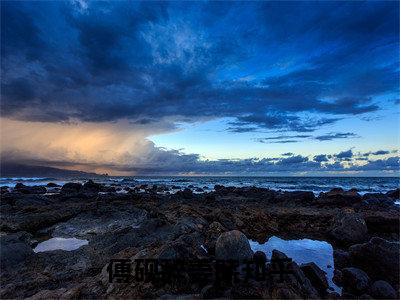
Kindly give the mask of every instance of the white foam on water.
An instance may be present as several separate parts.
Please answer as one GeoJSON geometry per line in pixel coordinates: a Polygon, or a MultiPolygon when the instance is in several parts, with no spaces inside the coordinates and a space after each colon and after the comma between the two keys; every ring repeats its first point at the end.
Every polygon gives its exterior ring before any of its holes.
{"type": "Polygon", "coordinates": [[[39,243],[34,249],[35,253],[51,251],[58,250],[72,251],[77,249],[89,243],[87,240],[85,240],[74,238],[64,238],[56,237],[39,243]]]}
{"type": "Polygon", "coordinates": [[[263,251],[269,260],[271,258],[273,250],[277,250],[286,254],[290,258],[291,258],[298,264],[313,262],[322,270],[327,273],[326,274],[329,286],[331,287],[340,294],[342,289],[333,283],[334,262],[333,255],[333,248],[329,242],[308,239],[294,240],[284,240],[273,235],[265,244],[259,244],[258,242],[249,240],[252,251],[263,251]],[[330,268],[327,268],[329,264],[330,268]]]}
{"type": "Polygon", "coordinates": [[[400,206],[400,200],[397,200],[393,203],[396,203],[394,204],[400,206]]]}

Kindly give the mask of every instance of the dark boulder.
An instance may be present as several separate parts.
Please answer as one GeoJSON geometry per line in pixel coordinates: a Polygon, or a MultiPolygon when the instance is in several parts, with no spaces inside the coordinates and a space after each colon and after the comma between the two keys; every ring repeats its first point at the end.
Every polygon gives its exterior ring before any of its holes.
{"type": "Polygon", "coordinates": [[[193,193],[191,189],[187,188],[186,188],[182,191],[178,191],[176,194],[176,195],[185,199],[191,199],[193,197],[193,193]]]}
{"type": "Polygon", "coordinates": [[[362,270],[357,268],[349,267],[351,268],[344,268],[342,271],[342,284],[344,289],[348,292],[353,293],[357,295],[361,295],[364,291],[366,291],[369,286],[370,280],[369,276],[362,270]]]}
{"type": "MultiPolygon", "coordinates": [[[[295,261],[290,261],[285,263],[286,268],[292,272],[289,274],[283,276],[284,283],[284,287],[287,288],[294,289],[296,295],[301,295],[301,297],[297,296],[294,298],[298,299],[300,298],[313,299],[320,298],[321,296],[301,269],[295,261]]],[[[287,260],[288,258],[285,254],[277,250],[272,250],[271,263],[267,265],[267,273],[278,268],[277,264],[279,265],[281,260],[287,260]]],[[[272,298],[275,299],[274,295],[272,298]]],[[[274,292],[271,293],[274,294],[274,292]]]]}
{"type": "Polygon", "coordinates": [[[83,184],[83,192],[88,193],[97,193],[101,191],[102,189],[102,185],[91,180],[88,180],[87,182],[83,184]]]}
{"type": "Polygon", "coordinates": [[[335,206],[351,206],[362,201],[362,197],[359,195],[357,191],[353,189],[348,191],[344,191],[343,189],[339,188],[335,188],[330,191],[326,193],[320,193],[319,197],[316,199],[316,203],[320,205],[335,206]]]}
{"type": "Polygon", "coordinates": [[[291,197],[289,198],[299,202],[311,202],[315,200],[315,196],[313,192],[305,191],[297,191],[293,192],[290,192],[289,196],[291,197]]]}
{"type": "Polygon", "coordinates": [[[265,283],[253,280],[249,280],[246,282],[240,282],[236,284],[233,285],[229,293],[224,293],[223,298],[226,299],[263,299],[264,295],[268,294],[268,289],[265,283]]]}
{"type": "Polygon", "coordinates": [[[211,285],[207,285],[203,287],[200,292],[201,298],[202,299],[214,299],[218,298],[222,296],[222,294],[215,286],[211,285]]]}
{"type": "Polygon", "coordinates": [[[226,227],[225,229],[219,222],[212,222],[208,227],[207,232],[206,230],[206,235],[204,244],[210,254],[214,254],[215,252],[215,245],[218,238],[222,233],[226,231],[226,227]]]}
{"type": "Polygon", "coordinates": [[[337,220],[333,228],[330,233],[333,238],[339,242],[345,244],[352,244],[363,241],[367,238],[368,229],[366,224],[363,218],[356,214],[347,214],[338,220],[337,220]]]}
{"type": "Polygon", "coordinates": [[[168,244],[164,245],[160,250],[160,252],[158,256],[158,259],[165,259],[172,260],[183,259],[187,259],[194,258],[192,251],[189,251],[185,244],[180,242],[175,242],[177,243],[168,244]]]}
{"type": "Polygon", "coordinates": [[[400,199],[400,188],[397,188],[397,189],[389,191],[386,194],[387,196],[393,199],[400,199]]]}
{"type": "Polygon", "coordinates": [[[214,186],[214,190],[217,192],[225,188],[224,187],[223,185],[218,185],[218,184],[214,186]]]}
{"type": "Polygon", "coordinates": [[[215,195],[211,193],[206,193],[206,194],[204,198],[205,203],[207,204],[211,204],[215,203],[216,199],[215,195]]]}
{"type": "Polygon", "coordinates": [[[14,189],[20,189],[28,187],[22,183],[18,182],[15,186],[14,189]]]}
{"type": "Polygon", "coordinates": [[[362,201],[362,202],[355,205],[354,208],[360,210],[383,210],[385,211],[390,208],[394,206],[394,204],[393,200],[387,197],[384,197],[380,198],[373,198],[362,201]]]}
{"type": "Polygon", "coordinates": [[[310,262],[312,263],[308,263],[300,265],[300,269],[302,270],[305,275],[310,281],[313,286],[321,295],[325,293],[329,286],[327,280],[325,272],[320,269],[314,262],[310,262]]]}
{"type": "Polygon", "coordinates": [[[396,290],[387,282],[383,280],[378,280],[373,283],[370,288],[369,293],[376,299],[398,299],[396,290]]]}
{"type": "Polygon", "coordinates": [[[260,251],[256,251],[253,256],[253,259],[256,264],[259,265],[265,264],[267,260],[266,254],[264,252],[260,251]]]}
{"type": "Polygon", "coordinates": [[[52,182],[50,182],[45,186],[50,187],[59,187],[61,186],[57,184],[52,182]]]}
{"type": "Polygon", "coordinates": [[[31,194],[27,194],[23,195],[20,195],[20,196],[16,198],[14,205],[19,208],[28,207],[34,207],[36,208],[50,204],[51,202],[47,197],[43,195],[31,194]]]}
{"type": "Polygon", "coordinates": [[[234,259],[238,260],[251,259],[253,256],[253,251],[252,251],[248,240],[246,236],[241,232],[237,230],[226,232],[220,235],[216,242],[215,251],[216,258],[225,260],[234,259]]]}
{"type": "Polygon", "coordinates": [[[351,265],[350,258],[350,254],[347,252],[339,249],[335,249],[333,252],[334,263],[335,269],[342,269],[351,265]]]}
{"type": "Polygon", "coordinates": [[[365,200],[378,199],[390,199],[387,195],[380,193],[367,193],[363,195],[362,198],[365,202],[365,200]]]}
{"type": "Polygon", "coordinates": [[[340,270],[336,269],[335,268],[332,280],[337,286],[342,286],[342,272],[340,270]]]}
{"type": "Polygon", "coordinates": [[[0,245],[1,243],[0,252],[0,256],[1,268],[8,270],[13,268],[20,264],[26,262],[27,260],[35,255],[32,249],[29,244],[30,235],[26,233],[23,232],[4,236],[0,237],[0,245]]]}
{"type": "Polygon", "coordinates": [[[398,284],[399,280],[400,265],[399,261],[400,253],[400,242],[391,242],[381,238],[375,237],[368,242],[361,244],[354,245],[349,248],[350,255],[353,265],[361,268],[366,271],[371,278],[377,280],[384,279],[393,284],[398,284]]]}
{"type": "Polygon", "coordinates": [[[71,194],[77,194],[81,192],[83,187],[82,184],[78,183],[69,182],[69,183],[64,184],[61,189],[61,193],[66,195],[71,194]]]}
{"type": "Polygon", "coordinates": [[[43,186],[27,186],[21,183],[17,183],[14,188],[14,191],[19,193],[26,194],[43,194],[47,192],[47,189],[43,186]]]}
{"type": "Polygon", "coordinates": [[[184,217],[179,219],[176,223],[173,229],[174,233],[179,236],[183,234],[190,233],[190,232],[202,230],[206,225],[207,227],[207,221],[206,221],[202,218],[197,218],[189,216],[190,217],[184,217]]]}

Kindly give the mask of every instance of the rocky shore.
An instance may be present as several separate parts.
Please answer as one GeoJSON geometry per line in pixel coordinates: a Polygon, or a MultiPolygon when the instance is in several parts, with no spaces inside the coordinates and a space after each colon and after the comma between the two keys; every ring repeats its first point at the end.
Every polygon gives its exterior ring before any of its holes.
{"type": "Polygon", "coordinates": [[[121,186],[117,184],[108,186],[89,181],[84,184],[70,182],[62,186],[55,185],[27,187],[22,184],[1,189],[1,291],[0,298],[64,299],[79,298],[114,298],[119,297],[176,299],[244,298],[285,299],[311,298],[338,299],[397,299],[399,295],[400,252],[399,235],[400,222],[399,189],[384,194],[378,193],[361,195],[355,190],[334,189],[329,192],[318,195],[305,191],[287,192],[251,187],[240,188],[219,186],[208,192],[200,187],[181,189],[162,186],[121,186]],[[274,250],[270,257],[259,251],[253,252],[248,240],[262,244],[273,236],[288,239],[309,239],[325,241],[333,246],[333,280],[341,289],[341,293],[329,287],[325,272],[314,263],[299,264],[294,260],[290,262],[291,273],[278,282],[267,277],[262,280],[249,280],[224,287],[208,282],[184,280],[178,284],[157,285],[150,282],[131,281],[127,283],[109,282],[108,266],[111,259],[129,259],[133,261],[143,258],[168,259],[240,259],[261,260],[268,271],[274,259],[290,258],[281,251],[274,250]],[[59,243],[74,240],[74,249],[46,251],[46,244],[40,244],[54,239],[59,243]]]}

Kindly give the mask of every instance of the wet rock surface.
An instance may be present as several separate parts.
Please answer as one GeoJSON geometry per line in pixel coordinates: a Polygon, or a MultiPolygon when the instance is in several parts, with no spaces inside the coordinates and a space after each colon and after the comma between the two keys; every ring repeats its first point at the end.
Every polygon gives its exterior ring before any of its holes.
{"type": "Polygon", "coordinates": [[[375,237],[366,243],[353,245],[349,249],[351,259],[354,265],[359,267],[366,271],[372,279],[380,279],[385,278],[394,285],[399,284],[400,264],[399,260],[400,254],[400,242],[391,242],[381,238],[375,237]]]}
{"type": "Polygon", "coordinates": [[[217,259],[225,260],[232,259],[240,260],[251,259],[253,255],[253,251],[252,251],[248,240],[246,236],[242,232],[235,230],[223,233],[219,237],[216,242],[215,251],[215,255],[217,259]]]}
{"type": "Polygon", "coordinates": [[[397,294],[394,288],[387,282],[383,280],[379,280],[374,282],[370,288],[370,292],[371,296],[377,299],[395,299],[397,295],[397,294]]]}
{"type": "Polygon", "coordinates": [[[14,188],[1,189],[1,214],[0,218],[1,242],[1,282],[0,297],[41,299],[58,298],[165,298],[262,298],[266,299],[295,298],[341,298],[372,297],[376,299],[398,297],[399,281],[399,207],[393,203],[397,196],[396,191],[380,196],[361,197],[356,190],[345,191],[337,189],[317,196],[307,191],[283,192],[260,188],[248,187],[243,188],[216,186],[214,191],[204,192],[196,186],[176,193],[161,186],[106,186],[90,181],[85,183],[68,183],[62,186],[28,187],[19,185],[14,188]],[[282,283],[267,278],[261,281],[251,280],[223,288],[210,282],[188,282],[186,272],[177,286],[169,285],[163,286],[134,281],[127,284],[108,282],[107,266],[111,258],[125,259],[149,258],[172,259],[251,259],[262,261],[268,271],[272,269],[271,258],[288,258],[284,253],[274,250],[269,258],[261,251],[253,254],[248,239],[262,243],[273,235],[289,239],[309,238],[329,241],[334,247],[335,276],[344,288],[344,294],[338,295],[329,290],[323,271],[313,264],[298,265],[293,261],[289,264],[294,273],[284,276],[282,283]],[[72,251],[58,250],[35,253],[33,250],[37,244],[52,238],[83,238],[89,242],[72,251]]]}
{"type": "Polygon", "coordinates": [[[364,220],[360,215],[354,214],[347,214],[338,220],[337,220],[331,233],[332,237],[338,241],[345,244],[352,244],[363,241],[367,238],[368,229],[366,224],[364,220]]]}
{"type": "Polygon", "coordinates": [[[344,268],[342,271],[342,282],[344,289],[345,287],[346,292],[353,293],[359,295],[363,294],[363,292],[367,290],[368,286],[369,286],[370,280],[369,276],[362,270],[357,268],[351,267],[349,268],[344,268]]]}

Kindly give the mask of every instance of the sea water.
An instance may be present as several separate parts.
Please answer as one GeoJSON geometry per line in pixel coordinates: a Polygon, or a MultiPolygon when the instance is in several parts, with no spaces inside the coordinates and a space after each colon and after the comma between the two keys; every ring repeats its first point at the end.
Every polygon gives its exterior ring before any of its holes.
{"type": "Polygon", "coordinates": [[[333,288],[336,292],[341,293],[341,288],[337,286],[333,283],[334,262],[333,255],[333,248],[331,244],[325,241],[321,241],[308,239],[290,240],[285,240],[275,236],[272,236],[266,243],[260,244],[255,241],[250,241],[250,245],[253,251],[263,251],[269,260],[271,258],[273,250],[277,250],[286,254],[288,257],[293,259],[297,264],[301,264],[313,262],[322,270],[326,273],[329,286],[333,288]]]}
{"type": "MultiPolygon", "coordinates": [[[[93,179],[97,182],[108,184],[119,184],[122,186],[134,186],[143,184],[154,185],[164,185],[168,187],[177,186],[182,189],[191,186],[203,188],[207,191],[212,190],[215,185],[234,186],[239,187],[252,186],[287,191],[301,190],[312,191],[317,194],[339,187],[347,190],[355,187],[361,194],[379,192],[384,193],[390,190],[394,190],[400,186],[400,177],[250,177],[252,176],[232,177],[200,176],[159,176],[147,177],[139,176],[127,177],[109,176],[93,179]]],[[[18,181],[26,185],[45,185],[49,182],[54,182],[61,185],[69,181],[84,182],[88,179],[82,178],[77,179],[53,178],[36,178],[32,177],[16,178],[8,178],[2,177],[0,180],[0,186],[5,186],[14,187],[18,181]]]]}
{"type": "Polygon", "coordinates": [[[35,253],[51,251],[58,250],[72,251],[78,249],[83,246],[88,244],[89,242],[86,240],[74,238],[64,238],[56,237],[39,243],[34,249],[35,253]]]}

